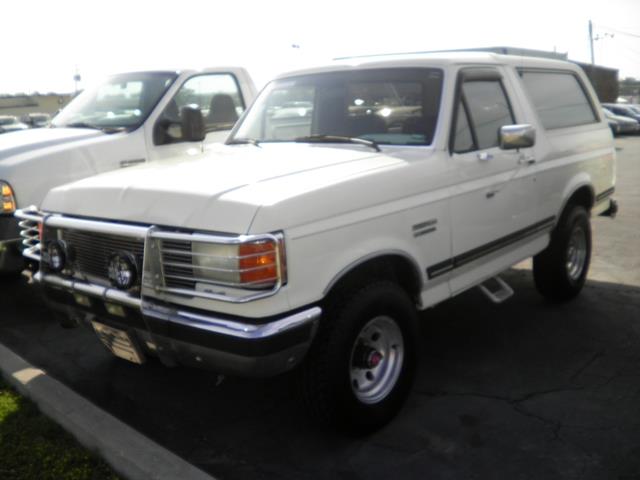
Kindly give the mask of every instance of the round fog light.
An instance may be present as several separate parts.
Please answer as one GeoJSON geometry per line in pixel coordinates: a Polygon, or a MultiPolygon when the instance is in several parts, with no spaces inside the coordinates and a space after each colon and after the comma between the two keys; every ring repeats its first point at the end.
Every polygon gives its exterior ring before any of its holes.
{"type": "Polygon", "coordinates": [[[134,286],[138,276],[135,257],[131,254],[127,252],[118,252],[110,257],[108,264],[108,276],[112,285],[121,290],[127,290],[134,286]]]}
{"type": "Polygon", "coordinates": [[[66,250],[66,246],[63,241],[57,240],[49,243],[47,247],[47,251],[48,265],[49,270],[55,273],[61,272],[64,268],[66,263],[67,257],[66,250]]]}

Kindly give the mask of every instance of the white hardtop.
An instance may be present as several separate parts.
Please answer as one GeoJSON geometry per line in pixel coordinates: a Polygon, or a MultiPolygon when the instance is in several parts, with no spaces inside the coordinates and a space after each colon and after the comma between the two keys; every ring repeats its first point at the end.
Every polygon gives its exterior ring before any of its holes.
{"type": "Polygon", "coordinates": [[[490,52],[478,52],[452,51],[450,52],[437,52],[389,54],[352,57],[338,59],[331,63],[321,66],[287,72],[277,76],[276,79],[312,74],[361,69],[367,69],[407,67],[423,67],[448,68],[453,66],[472,65],[508,65],[514,67],[523,67],[570,70],[578,71],[580,67],[570,62],[538,57],[499,54],[490,52]]]}
{"type": "Polygon", "coordinates": [[[104,76],[107,77],[113,77],[113,76],[136,73],[175,73],[176,75],[200,73],[220,72],[227,71],[246,71],[245,67],[230,65],[223,65],[221,66],[190,66],[186,68],[182,67],[178,68],[168,68],[164,67],[152,68],[154,67],[147,68],[143,68],[136,70],[130,70],[116,71],[104,76]]]}

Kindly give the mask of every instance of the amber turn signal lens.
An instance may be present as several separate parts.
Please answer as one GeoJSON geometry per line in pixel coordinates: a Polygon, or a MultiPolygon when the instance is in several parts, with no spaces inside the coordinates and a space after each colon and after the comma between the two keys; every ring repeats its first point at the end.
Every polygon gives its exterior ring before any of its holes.
{"type": "Polygon", "coordinates": [[[277,254],[278,245],[272,241],[266,241],[262,242],[241,244],[239,247],[239,261],[240,279],[241,283],[249,284],[274,283],[278,280],[277,254]]]}
{"type": "Polygon", "coordinates": [[[0,213],[5,214],[10,214],[14,212],[16,208],[16,204],[13,191],[11,187],[5,182],[0,182],[0,204],[2,208],[0,213]]]}

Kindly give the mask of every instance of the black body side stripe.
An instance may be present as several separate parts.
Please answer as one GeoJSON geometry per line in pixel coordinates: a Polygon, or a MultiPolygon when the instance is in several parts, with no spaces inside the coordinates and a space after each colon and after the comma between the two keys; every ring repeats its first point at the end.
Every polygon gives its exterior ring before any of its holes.
{"type": "Polygon", "coordinates": [[[555,220],[555,216],[553,216],[501,238],[439,263],[427,268],[428,279],[432,279],[462,266],[501,249],[535,234],[553,227],[555,220]]]}
{"type": "Polygon", "coordinates": [[[612,195],[615,191],[615,187],[612,187],[596,195],[595,202],[596,203],[598,203],[608,197],[612,195]]]}

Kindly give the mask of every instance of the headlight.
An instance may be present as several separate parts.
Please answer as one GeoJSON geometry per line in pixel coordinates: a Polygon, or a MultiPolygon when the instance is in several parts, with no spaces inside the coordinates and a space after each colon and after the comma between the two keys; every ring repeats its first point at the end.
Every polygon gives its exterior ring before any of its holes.
{"type": "Polygon", "coordinates": [[[194,242],[192,246],[194,276],[210,282],[240,288],[271,288],[279,282],[286,283],[286,272],[283,242],[281,238],[279,241],[269,240],[263,240],[238,244],[218,244],[194,242]]]}
{"type": "Polygon", "coordinates": [[[15,212],[16,208],[15,196],[13,190],[9,184],[3,181],[0,181],[0,192],[1,204],[2,208],[0,211],[0,213],[5,214],[11,214],[15,212]]]}

